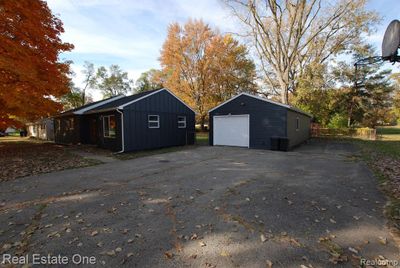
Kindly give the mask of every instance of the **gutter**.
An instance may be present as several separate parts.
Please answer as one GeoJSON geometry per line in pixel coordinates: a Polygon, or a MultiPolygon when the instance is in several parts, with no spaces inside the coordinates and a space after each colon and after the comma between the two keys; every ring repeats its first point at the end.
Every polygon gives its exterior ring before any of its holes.
{"type": "Polygon", "coordinates": [[[115,154],[119,154],[124,152],[125,151],[124,132],[124,120],[123,111],[119,110],[121,109],[116,109],[117,112],[121,114],[121,134],[122,140],[121,145],[122,143],[122,147],[121,151],[116,152],[115,154]]]}

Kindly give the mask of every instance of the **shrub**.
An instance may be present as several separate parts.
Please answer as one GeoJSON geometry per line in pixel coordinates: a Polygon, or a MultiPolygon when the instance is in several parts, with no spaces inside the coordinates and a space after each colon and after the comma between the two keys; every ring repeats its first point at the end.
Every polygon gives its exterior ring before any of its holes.
{"type": "Polygon", "coordinates": [[[336,113],[330,120],[328,124],[328,128],[336,128],[334,129],[342,128],[346,128],[347,126],[347,117],[342,114],[336,113]]]}

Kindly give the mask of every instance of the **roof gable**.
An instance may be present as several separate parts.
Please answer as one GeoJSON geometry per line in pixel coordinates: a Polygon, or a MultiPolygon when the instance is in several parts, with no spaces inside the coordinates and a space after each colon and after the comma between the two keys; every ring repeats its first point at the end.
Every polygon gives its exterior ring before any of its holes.
{"type": "Polygon", "coordinates": [[[189,109],[195,113],[196,113],[192,108],[185,103],[179,98],[169,90],[165,88],[161,88],[163,89],[159,89],[147,91],[120,98],[107,103],[103,103],[96,107],[96,109],[91,109],[85,112],[88,114],[109,111],[119,109],[117,110],[122,110],[127,106],[140,101],[151,96],[161,92],[167,92],[172,96],[175,98],[189,109]]]}
{"type": "Polygon", "coordinates": [[[208,113],[209,113],[228,103],[241,96],[247,96],[253,98],[269,103],[286,108],[295,112],[301,113],[307,116],[311,117],[313,116],[301,110],[289,105],[277,102],[258,96],[243,92],[222,103],[208,111],[208,113]]]}
{"type": "Polygon", "coordinates": [[[132,104],[136,102],[138,102],[144,99],[153,95],[164,91],[167,92],[180,102],[189,109],[195,113],[196,113],[193,109],[184,102],[173,93],[169,90],[165,88],[162,88],[144,96],[142,96],[119,106],[118,109],[119,109],[123,110],[124,108],[125,107],[132,104]]]}
{"type": "Polygon", "coordinates": [[[99,106],[94,109],[87,112],[88,113],[95,113],[99,112],[112,110],[119,109],[120,106],[133,101],[141,98],[151,94],[159,90],[150,90],[152,91],[147,91],[138,93],[128,96],[123,96],[123,98],[117,99],[111,102],[103,104],[99,106]]]}

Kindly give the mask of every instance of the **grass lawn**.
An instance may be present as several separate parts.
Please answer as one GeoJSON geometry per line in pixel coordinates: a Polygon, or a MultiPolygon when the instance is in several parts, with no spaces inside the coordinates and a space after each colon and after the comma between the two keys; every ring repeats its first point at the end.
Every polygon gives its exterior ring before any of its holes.
{"type": "Polygon", "coordinates": [[[400,126],[394,127],[381,127],[377,129],[378,139],[374,141],[366,140],[353,140],[351,141],[361,148],[362,156],[378,178],[379,180],[380,186],[389,199],[390,202],[386,208],[386,215],[390,218],[397,229],[400,230],[400,149],[400,126]]]}
{"type": "Polygon", "coordinates": [[[47,142],[29,138],[16,136],[16,137],[9,136],[7,137],[0,137],[0,181],[12,180],[21,177],[37,174],[72,168],[88,166],[99,163],[90,159],[87,159],[71,153],[66,147],[47,142]]]}

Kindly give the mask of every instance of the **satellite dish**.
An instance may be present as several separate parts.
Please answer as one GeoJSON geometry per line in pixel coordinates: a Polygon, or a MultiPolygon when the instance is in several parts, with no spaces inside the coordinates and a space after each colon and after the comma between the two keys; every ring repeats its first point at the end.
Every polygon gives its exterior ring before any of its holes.
{"type": "Polygon", "coordinates": [[[400,59],[397,58],[397,52],[400,45],[400,21],[398,20],[393,20],[388,26],[385,32],[382,44],[382,56],[383,60],[395,61],[400,59]]]}

